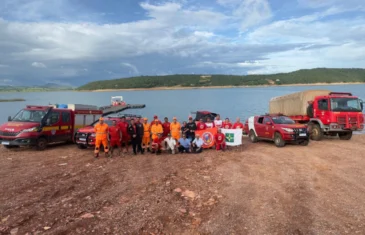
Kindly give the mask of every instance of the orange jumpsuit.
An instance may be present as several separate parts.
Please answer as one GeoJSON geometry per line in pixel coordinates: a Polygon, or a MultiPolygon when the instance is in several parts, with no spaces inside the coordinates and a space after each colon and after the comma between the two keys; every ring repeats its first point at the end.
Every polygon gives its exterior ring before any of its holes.
{"type": "Polygon", "coordinates": [[[171,134],[172,138],[177,139],[175,140],[179,140],[180,138],[180,136],[181,126],[179,122],[174,123],[173,121],[170,125],[171,134]]]}
{"type": "Polygon", "coordinates": [[[142,144],[143,146],[147,146],[149,145],[151,141],[150,136],[150,130],[151,125],[147,123],[148,124],[143,123],[144,131],[143,139],[142,140],[142,144]]]}
{"type": "Polygon", "coordinates": [[[96,134],[95,147],[95,154],[99,153],[100,145],[103,144],[105,153],[108,153],[109,149],[108,144],[108,136],[109,128],[107,124],[105,123],[102,124],[98,123],[94,126],[95,134],[96,134]]]}
{"type": "Polygon", "coordinates": [[[153,124],[151,128],[152,138],[153,140],[158,137],[158,133],[162,134],[163,133],[163,129],[161,124],[153,124]]]}

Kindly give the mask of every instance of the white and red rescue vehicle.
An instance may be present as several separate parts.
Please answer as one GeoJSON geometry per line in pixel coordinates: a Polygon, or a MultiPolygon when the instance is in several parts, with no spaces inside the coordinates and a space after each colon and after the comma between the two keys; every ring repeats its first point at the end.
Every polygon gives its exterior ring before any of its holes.
{"type": "Polygon", "coordinates": [[[8,121],[0,126],[0,144],[8,148],[23,146],[35,146],[39,150],[44,150],[48,144],[63,142],[73,142],[75,134],[77,130],[94,122],[104,114],[97,106],[77,104],[69,104],[67,105],[50,105],[46,106],[28,105],[17,113],[14,117],[9,117],[8,121]]]}

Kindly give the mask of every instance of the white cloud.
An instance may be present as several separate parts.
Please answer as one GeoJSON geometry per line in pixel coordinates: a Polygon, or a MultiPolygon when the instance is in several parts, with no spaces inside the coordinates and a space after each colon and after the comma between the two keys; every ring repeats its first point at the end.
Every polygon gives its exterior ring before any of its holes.
{"type": "Polygon", "coordinates": [[[126,67],[130,69],[131,69],[134,74],[138,74],[139,72],[136,66],[133,65],[129,63],[121,63],[121,65],[126,67]]]}
{"type": "Polygon", "coordinates": [[[241,30],[245,31],[247,29],[250,27],[257,25],[266,21],[272,17],[272,14],[270,6],[268,1],[266,0],[243,0],[241,4],[234,10],[234,16],[238,17],[242,19],[241,26],[241,30]]]}
{"type": "Polygon", "coordinates": [[[203,31],[195,31],[194,34],[196,36],[207,38],[209,38],[215,36],[215,34],[211,32],[203,31]]]}
{"type": "Polygon", "coordinates": [[[33,67],[40,68],[46,68],[46,65],[44,63],[38,62],[34,62],[31,64],[33,67]]]}

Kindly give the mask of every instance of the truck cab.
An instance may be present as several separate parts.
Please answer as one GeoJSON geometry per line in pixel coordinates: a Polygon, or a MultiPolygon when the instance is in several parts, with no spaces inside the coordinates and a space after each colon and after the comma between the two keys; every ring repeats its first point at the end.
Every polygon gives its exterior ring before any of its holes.
{"type": "Polygon", "coordinates": [[[284,147],[288,143],[294,143],[299,144],[304,146],[308,145],[309,141],[309,134],[306,126],[302,124],[297,124],[295,121],[288,117],[283,115],[263,115],[259,116],[253,116],[248,119],[245,124],[244,131],[249,134],[249,139],[254,143],[260,140],[264,140],[273,141],[277,147],[284,147]]]}
{"type": "Polygon", "coordinates": [[[323,135],[338,135],[340,139],[348,140],[351,139],[353,131],[360,131],[364,129],[364,116],[362,112],[363,108],[362,100],[358,99],[359,98],[349,93],[330,92],[329,95],[323,96],[317,96],[309,106],[308,111],[308,115],[310,118],[310,123],[313,139],[320,140],[323,135]]]}

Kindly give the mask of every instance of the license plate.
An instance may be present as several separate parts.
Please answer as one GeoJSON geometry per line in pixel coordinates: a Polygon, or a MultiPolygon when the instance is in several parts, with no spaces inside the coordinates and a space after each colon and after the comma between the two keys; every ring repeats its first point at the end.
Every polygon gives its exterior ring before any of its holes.
{"type": "Polygon", "coordinates": [[[299,136],[307,136],[307,134],[305,133],[300,133],[299,136]]]}
{"type": "Polygon", "coordinates": [[[6,141],[4,142],[3,140],[2,145],[9,145],[10,143],[6,141]]]}
{"type": "Polygon", "coordinates": [[[79,138],[80,141],[86,141],[86,138],[79,138]]]}

